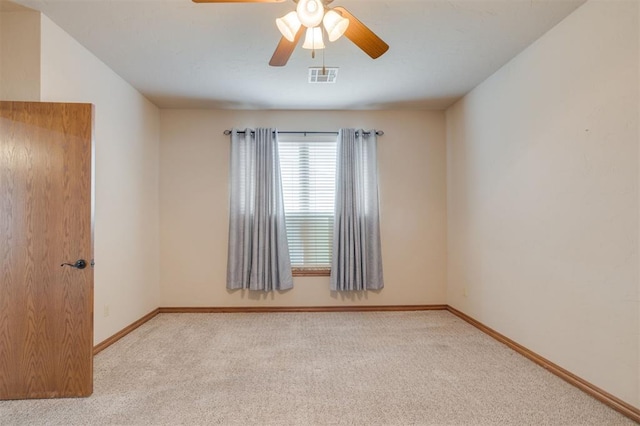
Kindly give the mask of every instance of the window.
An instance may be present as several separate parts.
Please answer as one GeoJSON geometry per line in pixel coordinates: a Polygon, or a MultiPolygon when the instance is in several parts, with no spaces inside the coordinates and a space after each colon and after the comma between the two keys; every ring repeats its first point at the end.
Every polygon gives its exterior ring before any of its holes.
{"type": "Polygon", "coordinates": [[[328,275],[331,263],[335,186],[336,152],[337,143],[335,136],[329,138],[315,135],[311,138],[289,135],[279,135],[279,150],[287,233],[292,267],[296,275],[328,275]]]}

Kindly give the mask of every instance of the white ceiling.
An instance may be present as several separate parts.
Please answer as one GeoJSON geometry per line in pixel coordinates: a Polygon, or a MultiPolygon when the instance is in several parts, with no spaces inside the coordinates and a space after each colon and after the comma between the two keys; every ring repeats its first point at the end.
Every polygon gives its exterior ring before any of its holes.
{"type": "Polygon", "coordinates": [[[582,4],[585,0],[335,0],[330,6],[344,6],[391,46],[389,51],[374,61],[344,37],[325,48],[325,65],[339,67],[338,82],[333,85],[307,83],[308,66],[322,66],[322,52],[312,59],[309,51],[298,46],[285,67],[269,67],[268,62],[280,38],[274,20],[296,7],[293,1],[278,3],[240,3],[196,4],[189,0],[16,0],[21,4],[43,12],[159,107],[202,107],[232,109],[394,109],[398,108],[443,109],[472,89],[582,4]]]}

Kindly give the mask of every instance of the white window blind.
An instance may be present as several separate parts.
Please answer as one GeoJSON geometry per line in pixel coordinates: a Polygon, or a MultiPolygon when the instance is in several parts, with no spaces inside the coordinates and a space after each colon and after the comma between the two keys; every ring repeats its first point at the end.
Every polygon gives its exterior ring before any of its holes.
{"type": "Polygon", "coordinates": [[[330,267],[332,247],[336,163],[336,151],[337,143],[334,137],[329,140],[318,137],[311,140],[307,138],[303,140],[280,140],[279,149],[287,232],[292,267],[302,267],[317,268],[330,267]]]}

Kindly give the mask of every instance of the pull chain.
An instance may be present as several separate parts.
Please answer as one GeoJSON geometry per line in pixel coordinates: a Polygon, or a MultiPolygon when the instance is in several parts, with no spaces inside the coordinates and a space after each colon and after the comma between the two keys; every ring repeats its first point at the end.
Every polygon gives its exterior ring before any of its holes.
{"type": "Polygon", "coordinates": [[[325,60],[325,50],[327,49],[323,49],[322,54],[322,74],[323,76],[326,75],[325,60]]]}

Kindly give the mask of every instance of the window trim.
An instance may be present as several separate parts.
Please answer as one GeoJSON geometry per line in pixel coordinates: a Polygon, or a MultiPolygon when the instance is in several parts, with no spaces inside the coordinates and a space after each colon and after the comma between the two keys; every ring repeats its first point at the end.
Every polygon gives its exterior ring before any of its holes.
{"type": "Polygon", "coordinates": [[[331,275],[331,267],[292,267],[292,275],[295,277],[322,277],[331,275]]]}

